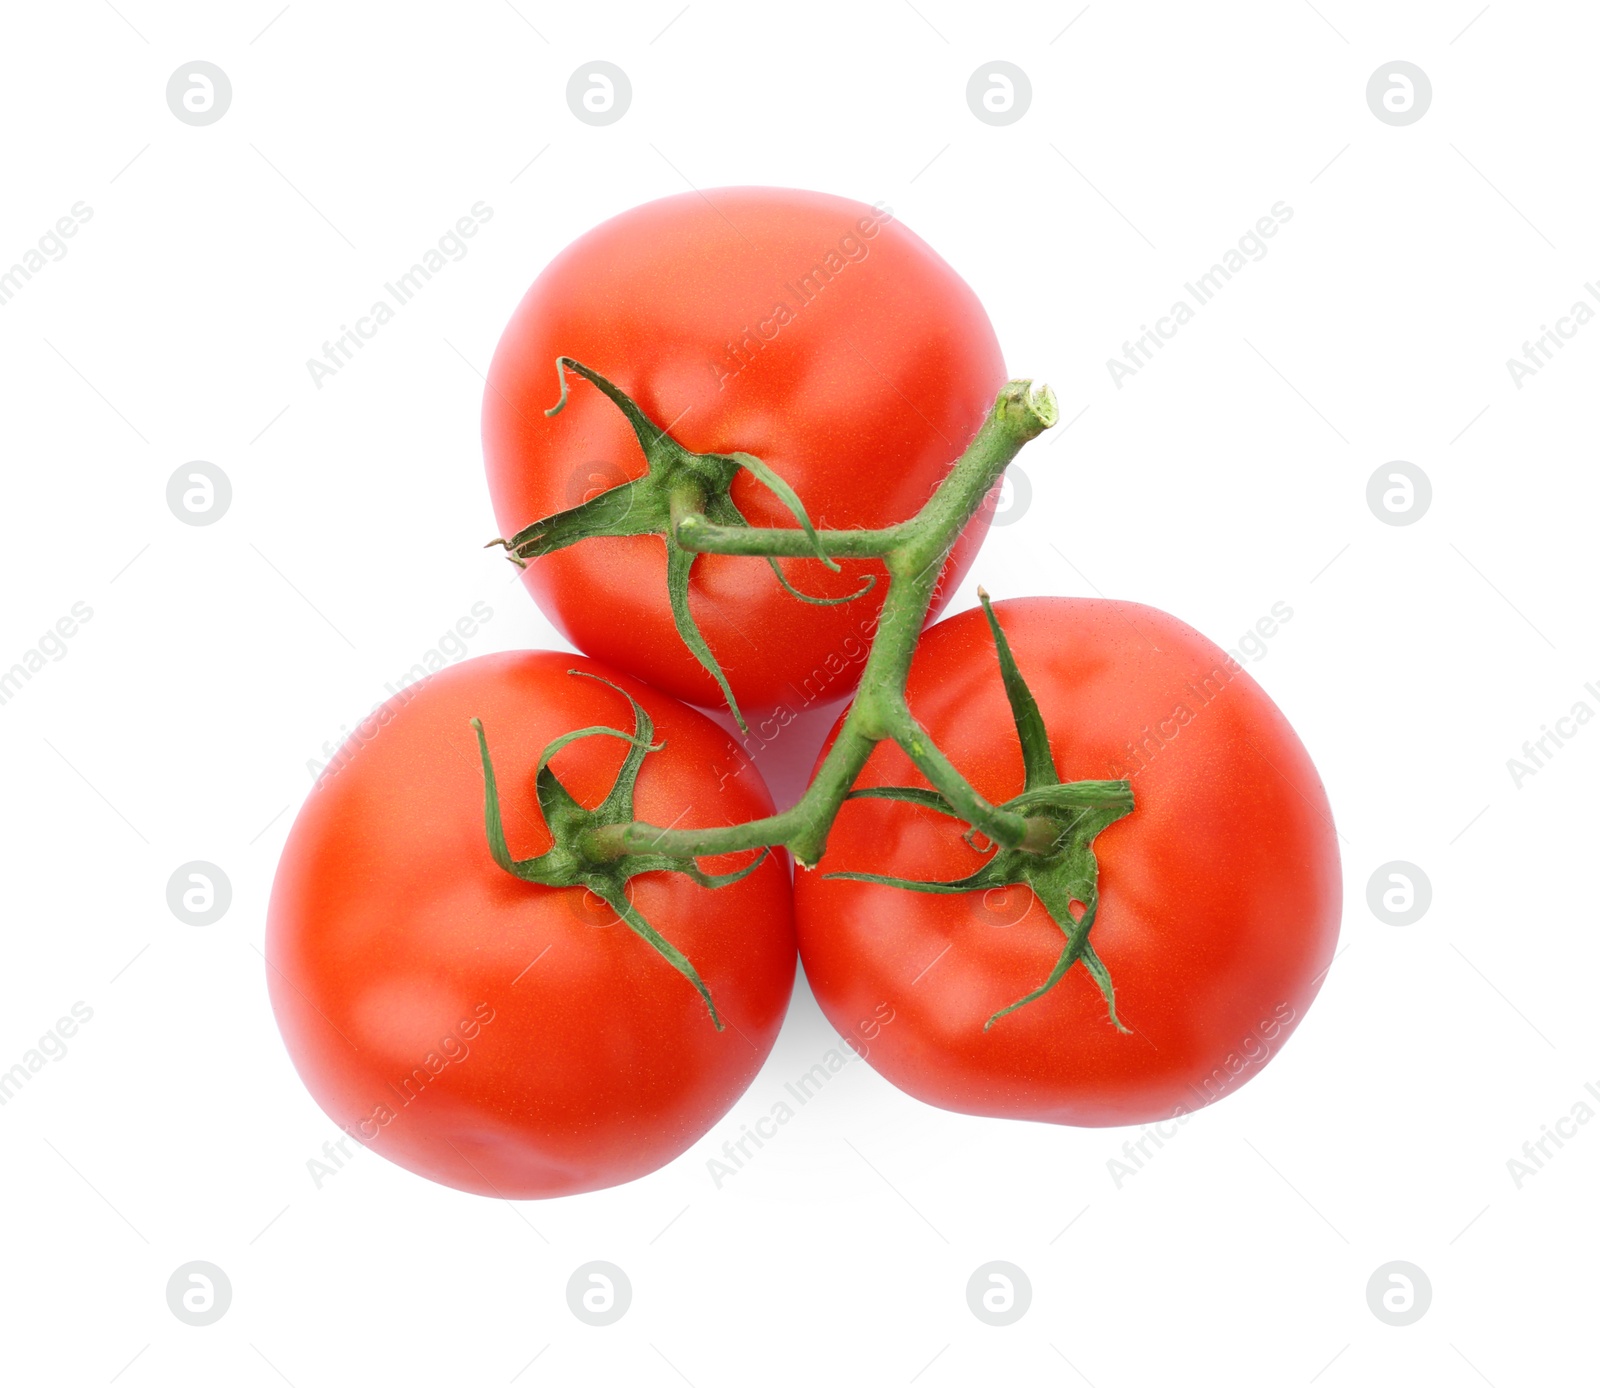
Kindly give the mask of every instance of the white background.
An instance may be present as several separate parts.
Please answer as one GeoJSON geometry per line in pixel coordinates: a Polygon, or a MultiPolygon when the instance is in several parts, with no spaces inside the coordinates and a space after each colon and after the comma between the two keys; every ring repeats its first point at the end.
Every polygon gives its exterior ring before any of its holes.
{"type": "MultiPolygon", "coordinates": [[[[655,1383],[1093,1384],[1533,1384],[1591,1377],[1599,1123],[1583,1127],[1519,1190],[1506,1163],[1599,1084],[1592,723],[1518,789],[1505,762],[1600,680],[1593,612],[1596,325],[1518,390],[1504,364],[1597,281],[1595,15],[1591,6],[1278,0],[1234,5],[713,4],[189,5],[71,0],[8,9],[0,113],[6,133],[0,265],[18,259],[79,199],[94,216],[0,311],[6,501],[0,667],[8,668],[80,600],[94,616],[1,710],[7,952],[0,978],[0,1069],[17,1062],[76,1000],[95,1015],[0,1111],[5,1210],[0,1375],[26,1384],[655,1383]],[[648,198],[741,181],[812,187],[888,204],[966,277],[989,309],[1013,372],[1053,382],[1070,424],[1023,455],[1032,504],[982,552],[972,576],[998,595],[1103,593],[1166,607],[1228,647],[1280,600],[1295,613],[1250,669],[1291,717],[1324,774],[1341,831],[1347,899],[1340,954],[1305,1024],[1260,1078],[1195,1119],[1118,1189],[1107,1164],[1134,1133],[985,1121],[933,1111],[854,1064],[720,1190],[705,1161],[836,1042],[802,983],[772,1059],[740,1104],[688,1155],[647,1179],[600,1195],[513,1206],[437,1188],[363,1151],[317,1189],[306,1164],[337,1131],[300,1087],[270,1017],[259,945],[275,860],[316,758],[480,599],[494,609],[471,652],[559,644],[500,558],[478,547],[493,530],[477,438],[481,378],[504,319],[543,263],[594,222],[648,198]],[[353,362],[317,390],[304,364],[479,199],[494,219],[353,362]],[[1104,363],[1281,199],[1293,220],[1138,376],[1116,387],[1104,363]],[[627,1270],[634,1304],[610,1329],[579,1324],[564,1300],[570,1272],[595,1258],[627,1270]],[[630,74],[633,107],[609,128],[581,125],[564,101],[568,75],[598,57],[630,74]],[[1010,1328],[984,1326],[966,1308],[967,1277],[991,1258],[1025,1269],[1033,1307],[1010,1328]],[[217,525],[179,525],[164,501],[168,476],[198,458],[228,473],[234,501],[217,525]],[[198,929],[168,911],[166,879],[192,858],[221,865],[234,886],[227,916],[198,929]],[[194,1258],[225,1269],[234,1302],[216,1325],[189,1327],[167,1309],[167,1277],[194,1258]],[[1032,107],[1009,127],[980,123],[964,98],[974,68],[1001,57],[1029,73],[1032,107]],[[1416,525],[1381,525],[1365,503],[1368,477],[1397,458],[1428,473],[1433,505],[1416,525]],[[173,69],[199,58],[225,69],[233,104],[213,126],[181,124],[164,100],[173,69]],[[1415,125],[1380,123],[1364,98],[1373,69],[1401,58],[1428,72],[1434,99],[1415,125]],[[1393,858],[1427,872],[1433,906],[1414,926],[1387,926],[1367,908],[1368,877],[1393,858]],[[1368,1310],[1368,1276],[1396,1258],[1426,1271],[1434,1301],[1420,1322],[1397,1329],[1368,1310]]],[[[814,719],[767,760],[782,795],[823,731],[814,719]]]]}

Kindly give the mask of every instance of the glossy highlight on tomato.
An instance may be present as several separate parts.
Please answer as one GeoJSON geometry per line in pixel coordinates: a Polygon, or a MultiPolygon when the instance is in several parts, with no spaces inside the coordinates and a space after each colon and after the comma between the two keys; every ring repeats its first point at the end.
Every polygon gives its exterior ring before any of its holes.
{"type": "MultiPolygon", "coordinates": [[[[624,417],[596,389],[580,384],[558,417],[544,414],[557,398],[556,358],[567,355],[606,375],[691,451],[755,453],[794,487],[816,525],[837,529],[889,526],[916,513],[975,434],[1006,375],[999,347],[982,305],[954,270],[886,208],[819,193],[773,188],[724,188],[669,197],[626,211],[581,236],[549,264],[517,307],[494,355],[483,403],[483,444],[496,518],[504,536],[645,473],[644,459],[624,417]]],[[[806,606],[786,592],[761,559],[702,555],[692,569],[690,610],[742,706],[801,708],[845,696],[860,673],[859,652],[875,627],[886,584],[837,607],[806,606]]],[[[722,696],[672,625],[663,538],[644,535],[592,539],[535,560],[524,579],[541,608],[575,645],[693,703],[720,705],[722,696]]],[[[835,573],[813,558],[780,560],[789,583],[812,596],[845,596],[883,568],[876,560],[845,560],[835,573]]],[[[795,519],[765,487],[740,475],[731,497],[752,525],[793,527],[795,519]]],[[[993,509],[986,506],[968,523],[946,563],[945,594],[969,567],[993,509]]]]}
{"type": "MultiPolygon", "coordinates": [[[[789,875],[780,853],[740,882],[711,891],[678,873],[648,871],[626,883],[630,902],[698,968],[727,1026],[718,1031],[694,987],[591,892],[522,882],[496,865],[485,839],[485,787],[471,718],[480,719],[493,746],[507,841],[517,859],[544,852],[551,844],[533,789],[541,749],[579,727],[631,728],[629,693],[648,711],[660,749],[645,756],[634,792],[636,813],[660,823],[701,826],[737,822],[772,812],[761,778],[707,717],[599,662],[559,652],[488,655],[452,666],[389,700],[342,750],[302,808],[288,839],[271,895],[266,948],[272,1004],[295,1065],[316,1101],[341,1128],[385,1157],[436,1182],[484,1195],[521,1199],[573,1194],[638,1178],[677,1156],[719,1119],[753,1078],[774,1041],[793,987],[795,956],[789,875]]],[[[571,795],[591,809],[607,796],[628,749],[621,737],[593,736],[566,745],[549,764],[571,795]]],[[[712,872],[747,864],[746,854],[702,862],[712,872]]]]}
{"type": "MultiPolygon", "coordinates": [[[[1306,1014],[1334,954],[1342,892],[1336,834],[1321,780],[1294,730],[1254,679],[1212,642],[1168,614],[1136,603],[1031,597],[993,606],[1044,719],[1054,760],[1063,781],[1129,779],[1136,808],[1096,837],[1099,901],[1090,939],[1113,981],[1121,1034],[1089,972],[1075,964],[1048,992],[984,1027],[987,1021],[1045,981],[1063,948],[1063,933],[1026,889],[932,896],[883,885],[828,879],[829,872],[858,871],[945,882],[971,874],[986,856],[963,841],[961,824],[926,808],[871,798],[845,804],[819,867],[796,880],[797,927],[805,973],[825,1014],[843,1035],[886,1002],[897,1016],[866,1057],[891,1082],[922,1101],[962,1112],[1095,1127],[1172,1119],[1231,1093],[1261,1071],[1306,1014]]],[[[1022,760],[986,619],[975,609],[942,622],[923,635],[906,688],[911,710],[956,767],[992,802],[1002,803],[1023,789],[1022,760]]],[[[926,785],[898,747],[877,747],[856,786],[926,785]]]]}

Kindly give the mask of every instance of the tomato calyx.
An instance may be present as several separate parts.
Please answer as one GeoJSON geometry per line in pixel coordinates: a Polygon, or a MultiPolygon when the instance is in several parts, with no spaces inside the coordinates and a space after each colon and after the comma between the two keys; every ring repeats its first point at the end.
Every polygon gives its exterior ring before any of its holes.
{"type": "MultiPolygon", "coordinates": [[[[924,881],[870,873],[840,872],[826,874],[826,879],[859,881],[933,894],[962,894],[1020,885],[1028,887],[1065,937],[1061,953],[1046,979],[1028,994],[993,1014],[984,1025],[985,1032],[1004,1016],[1047,994],[1075,964],[1081,962],[1103,994],[1111,1023],[1124,1034],[1129,1031],[1117,1015],[1112,976],[1089,940],[1098,905],[1098,864],[1092,845],[1100,831],[1134,811],[1132,788],[1127,780],[1062,782],[1055,766],[1044,722],[983,588],[978,592],[996,647],[1003,680],[1024,762],[1024,790],[998,808],[1027,818],[1029,832],[1022,843],[1011,848],[991,842],[992,856],[975,872],[954,881],[924,881]]],[[[912,804],[957,818],[963,817],[938,790],[891,786],[854,789],[851,799],[883,799],[912,804]]],[[[979,831],[970,828],[963,837],[973,847],[979,831]]]]}
{"type": "MultiPolygon", "coordinates": [[[[556,361],[561,396],[545,413],[550,418],[564,410],[569,394],[568,371],[596,386],[620,410],[632,428],[646,461],[646,475],[606,490],[568,510],[534,521],[511,537],[488,542],[506,548],[510,561],[519,566],[583,540],[605,536],[661,535],[666,545],[668,591],[674,624],[680,638],[719,687],[728,708],[743,732],[749,730],[724,672],[694,620],[689,604],[689,582],[699,551],[680,544],[680,526],[692,530],[697,521],[728,529],[749,529],[749,523],[730,496],[733,479],[746,471],[775,494],[800,524],[805,553],[837,572],[840,566],[825,548],[793,487],[763,461],[749,453],[694,453],[670,436],[670,426],[658,426],[625,392],[597,371],[566,355],[556,361]]],[[[869,574],[855,592],[834,598],[803,594],[790,583],[773,555],[765,556],[780,584],[792,597],[816,605],[835,605],[861,598],[875,586],[877,577],[869,574]]]]}
{"type": "Polygon", "coordinates": [[[669,871],[682,873],[709,890],[732,885],[753,873],[769,855],[766,847],[745,867],[723,874],[706,874],[692,856],[656,853],[620,856],[607,852],[596,832],[610,825],[629,824],[634,821],[634,791],[644,757],[666,745],[653,742],[653,719],[631,695],[603,677],[574,669],[568,675],[596,680],[626,697],[634,713],[632,733],[601,724],[571,731],[553,740],[541,752],[535,772],[535,795],[553,844],[545,853],[521,860],[512,859],[505,835],[497,783],[483,724],[478,718],[470,720],[478,741],[485,786],[485,827],[491,855],[501,869],[523,881],[548,888],[585,888],[606,902],[620,919],[697,989],[718,1031],[725,1029],[709,990],[690,960],[651,925],[628,897],[626,885],[629,878],[646,872],[669,871]],[[607,796],[592,810],[581,805],[558,779],[550,763],[561,750],[579,740],[596,736],[616,737],[628,744],[629,751],[607,796]]]}

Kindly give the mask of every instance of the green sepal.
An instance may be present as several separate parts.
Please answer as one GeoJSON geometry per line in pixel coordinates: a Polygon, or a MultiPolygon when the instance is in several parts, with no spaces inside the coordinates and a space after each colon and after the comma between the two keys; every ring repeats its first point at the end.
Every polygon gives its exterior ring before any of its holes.
{"type": "Polygon", "coordinates": [[[569,356],[559,356],[556,361],[559,391],[559,400],[545,411],[546,418],[552,418],[561,413],[570,395],[566,372],[571,370],[600,389],[619,409],[628,421],[647,457],[658,442],[667,437],[666,430],[658,428],[626,393],[600,373],[569,356]]]}
{"type": "Polygon", "coordinates": [[[524,875],[518,870],[521,865],[512,859],[504,831],[496,777],[481,720],[474,718],[469,721],[476,734],[485,784],[485,813],[486,833],[492,858],[503,870],[518,876],[524,875]]]}
{"type": "Polygon", "coordinates": [[[748,453],[737,452],[729,455],[722,455],[741,468],[748,471],[768,488],[786,507],[795,518],[815,548],[817,557],[833,572],[841,571],[839,563],[827,554],[803,505],[791,486],[762,460],[748,453]]]}
{"type": "MultiPolygon", "coordinates": [[[[1095,830],[1071,844],[1065,855],[1031,871],[1024,866],[1022,877],[1064,936],[1063,950],[1049,976],[1039,987],[991,1016],[984,1026],[985,1032],[1003,1017],[1050,991],[1074,963],[1083,960],[1098,907],[1097,866],[1090,846],[1095,830]],[[1074,921],[1069,906],[1074,899],[1083,902],[1085,909],[1082,917],[1074,921]]],[[[1109,975],[1096,956],[1103,982],[1085,962],[1105,998],[1110,1018],[1118,1030],[1126,1031],[1116,1016],[1109,975]]]]}
{"type": "Polygon", "coordinates": [[[721,889],[752,875],[767,859],[771,850],[763,848],[749,864],[723,874],[707,873],[693,857],[662,854],[626,855],[598,860],[585,849],[593,830],[633,822],[635,783],[646,756],[665,745],[653,741],[653,719],[631,694],[602,676],[573,668],[568,676],[594,679],[627,698],[633,713],[632,733],[600,724],[557,736],[542,751],[535,768],[536,801],[553,843],[545,853],[523,860],[512,859],[506,839],[495,771],[481,719],[470,720],[477,738],[485,788],[485,829],[492,860],[503,870],[524,881],[547,887],[583,887],[607,902],[628,927],[696,988],[719,1032],[724,1027],[707,986],[686,956],[647,921],[627,897],[626,882],[645,872],[678,871],[706,889],[721,889]],[[561,750],[582,739],[597,736],[615,737],[628,744],[629,751],[607,795],[594,810],[585,809],[558,779],[550,763],[561,750]]]}
{"type": "MultiPolygon", "coordinates": [[[[549,763],[563,749],[576,741],[597,736],[615,737],[630,744],[630,759],[635,752],[655,750],[648,741],[632,737],[608,726],[593,726],[567,733],[554,740],[542,750],[536,769],[536,795],[547,823],[553,832],[576,829],[589,814],[566,789],[555,775],[549,763]]],[[[584,673],[569,670],[569,674],[584,673]]]]}
{"type": "Polygon", "coordinates": [[[634,875],[649,871],[672,871],[681,872],[700,885],[714,889],[732,885],[755,872],[770,854],[770,849],[764,847],[747,866],[721,874],[708,874],[692,860],[674,856],[651,854],[629,854],[634,864],[634,875]]]}
{"type": "Polygon", "coordinates": [[[632,904],[621,885],[609,880],[597,879],[588,888],[608,903],[625,924],[652,947],[696,988],[707,1008],[717,1031],[725,1029],[708,988],[688,958],[657,931],[632,904]]]}
{"type": "Polygon", "coordinates": [[[669,600],[675,628],[685,645],[717,683],[727,707],[742,733],[748,735],[749,729],[721,665],[694,620],[690,606],[689,585],[692,568],[700,555],[671,544],[667,554],[667,572],[669,600]]]}
{"type": "Polygon", "coordinates": [[[1069,942],[1063,949],[1051,971],[1043,983],[1020,999],[995,1013],[984,1023],[983,1029],[986,1033],[997,1021],[1048,993],[1065,975],[1080,952],[1069,942]]]}
{"type": "MultiPolygon", "coordinates": [[[[628,753],[606,798],[597,809],[596,813],[609,819],[625,812],[628,819],[632,817],[633,797],[639,771],[648,752],[662,749],[665,743],[653,743],[654,728],[653,722],[646,710],[624,689],[599,675],[570,668],[567,675],[591,679],[612,689],[628,699],[634,720],[634,734],[624,739],[630,743],[628,753]]],[[[615,734],[616,729],[603,730],[615,734]]]]}
{"type": "Polygon", "coordinates": [[[1123,1025],[1116,1012],[1115,993],[1110,973],[1093,948],[1092,944],[1086,939],[1082,947],[1081,958],[1086,968],[1100,989],[1107,1006],[1110,1020],[1119,1032],[1130,1035],[1130,1029],[1123,1025]]]}
{"type": "MultiPolygon", "coordinates": [[[[976,872],[952,881],[924,881],[870,873],[840,872],[825,874],[825,879],[871,883],[924,893],[959,894],[1025,884],[1063,934],[1063,947],[1051,971],[1039,986],[991,1016],[983,1027],[985,1031],[1007,1015],[1049,993],[1076,963],[1082,963],[1104,998],[1110,1022],[1121,1032],[1129,1031],[1118,1016],[1110,971],[1088,942],[1098,907],[1098,862],[1092,846],[1099,833],[1135,809],[1131,785],[1127,780],[1061,782],[1050,751],[1047,732],[1036,702],[1021,673],[985,592],[979,595],[992,633],[1024,763],[1025,790],[1000,806],[1003,810],[1051,822],[1055,838],[1047,852],[998,848],[976,872]],[[1083,916],[1075,921],[1070,911],[1073,900],[1084,904],[1083,916]]],[[[889,799],[961,818],[945,798],[933,789],[893,786],[852,789],[848,799],[889,799]]],[[[970,827],[963,836],[971,847],[978,831],[970,827]]]]}
{"type": "Polygon", "coordinates": [[[870,873],[838,872],[824,874],[824,880],[845,880],[884,885],[930,894],[962,894],[1005,886],[1010,884],[1002,875],[995,872],[995,862],[991,861],[967,877],[951,881],[924,881],[870,873]]]}
{"type": "Polygon", "coordinates": [[[1036,702],[1017,666],[1008,641],[993,611],[989,595],[980,586],[978,593],[996,648],[1003,682],[1021,747],[1025,771],[1025,790],[1057,785],[1061,782],[1053,760],[1045,726],[1036,702]]]}
{"type": "Polygon", "coordinates": [[[810,605],[823,606],[840,605],[855,601],[871,591],[877,582],[877,575],[865,575],[862,585],[854,593],[833,597],[826,597],[807,594],[794,587],[787,578],[775,556],[766,556],[769,564],[777,580],[791,596],[810,605]]]}
{"type": "Polygon", "coordinates": [[[577,506],[532,523],[508,540],[492,540],[487,547],[504,545],[513,564],[526,568],[527,562],[587,539],[610,536],[628,536],[660,532],[669,522],[667,502],[649,478],[631,480],[601,492],[577,506]]]}
{"type": "MultiPolygon", "coordinates": [[[[749,731],[719,660],[695,623],[689,600],[690,576],[699,553],[685,549],[675,540],[675,511],[702,515],[718,525],[748,528],[748,522],[731,499],[731,484],[740,471],[748,472],[784,504],[814,546],[817,558],[835,572],[841,565],[828,555],[805,508],[792,486],[762,460],[746,452],[695,454],[680,444],[608,378],[573,358],[562,355],[556,362],[560,397],[546,412],[547,417],[561,413],[569,397],[569,371],[596,386],[625,415],[646,460],[646,475],[600,493],[580,505],[533,522],[508,539],[491,541],[505,547],[512,562],[523,567],[533,560],[589,538],[658,534],[666,544],[668,596],[675,628],[685,646],[716,683],[741,732],[749,731]]],[[[860,598],[877,584],[871,574],[855,593],[836,598],[813,597],[799,591],[785,577],[775,559],[769,561],[784,591],[813,605],[834,605],[860,598]]]]}

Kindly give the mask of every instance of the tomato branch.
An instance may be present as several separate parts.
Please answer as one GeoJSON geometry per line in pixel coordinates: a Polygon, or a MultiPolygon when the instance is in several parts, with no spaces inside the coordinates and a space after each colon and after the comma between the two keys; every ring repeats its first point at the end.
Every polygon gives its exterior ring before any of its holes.
{"type": "Polygon", "coordinates": [[[880,531],[814,531],[712,525],[681,500],[673,515],[674,536],[685,548],[763,557],[816,555],[817,545],[842,556],[877,554],[888,569],[890,584],[856,696],[831,750],[801,800],[782,813],[742,825],[676,831],[642,823],[605,826],[588,840],[591,851],[606,857],[655,852],[707,856],[764,846],[786,846],[803,866],[812,867],[820,858],[833,821],[876,743],[889,739],[901,746],[962,818],[1003,846],[1043,845],[1047,830],[1032,830],[1025,816],[989,804],[933,745],[906,705],[904,691],[911,661],[945,561],[959,535],[1022,447],[1057,421],[1056,401],[1048,388],[1012,380],[1001,391],[974,439],[917,516],[880,531]]]}
{"type": "Polygon", "coordinates": [[[701,512],[689,511],[674,521],[674,538],[683,548],[698,553],[742,556],[815,558],[819,549],[828,556],[842,558],[881,558],[888,554],[901,537],[904,527],[872,530],[823,530],[816,532],[816,544],[802,532],[788,529],[720,526],[711,522],[701,512]]]}
{"type": "Polygon", "coordinates": [[[533,882],[590,886],[710,999],[692,966],[627,906],[622,884],[642,871],[679,870],[709,888],[730,884],[756,867],[713,878],[698,868],[697,859],[784,845],[803,868],[817,865],[842,804],[853,795],[909,801],[951,815],[990,840],[989,859],[977,872],[953,882],[922,882],[852,872],[837,876],[926,892],[957,893],[1022,883],[1031,888],[1065,938],[1056,966],[1038,988],[990,1019],[990,1023],[1048,991],[1075,963],[1082,962],[1104,994],[1112,1022],[1118,1025],[1110,975],[1088,941],[1098,901],[1093,837],[1134,808],[1127,781],[1060,784],[1042,721],[984,591],[979,592],[992,632],[1027,774],[1022,794],[995,806],[963,776],[912,714],[904,696],[912,659],[946,561],[959,536],[1021,448],[1058,419],[1050,390],[1019,379],[1004,386],[974,439],[917,515],[885,530],[817,531],[789,486],[751,454],[691,455],[605,378],[569,358],[560,359],[561,408],[567,400],[567,370],[592,382],[624,410],[646,455],[650,473],[502,541],[518,562],[594,535],[660,533],[668,547],[669,590],[681,637],[721,687],[735,718],[744,724],[719,665],[688,613],[688,570],[703,552],[775,559],[812,556],[837,569],[836,557],[881,559],[890,581],[857,692],[813,780],[797,803],[780,813],[736,825],[683,829],[653,825],[631,818],[632,779],[649,748],[650,724],[635,704],[635,733],[586,728],[551,745],[539,764],[541,806],[558,841],[549,855],[524,863],[511,862],[505,847],[492,769],[480,729],[491,852],[504,869],[533,882]],[[546,763],[561,745],[605,730],[632,743],[624,790],[613,791],[600,812],[569,814],[546,763]],[[739,470],[749,471],[784,501],[799,528],[751,528],[733,505],[727,488],[739,470]],[[933,788],[893,787],[857,792],[854,785],[876,745],[889,740],[900,747],[933,788]]]}

